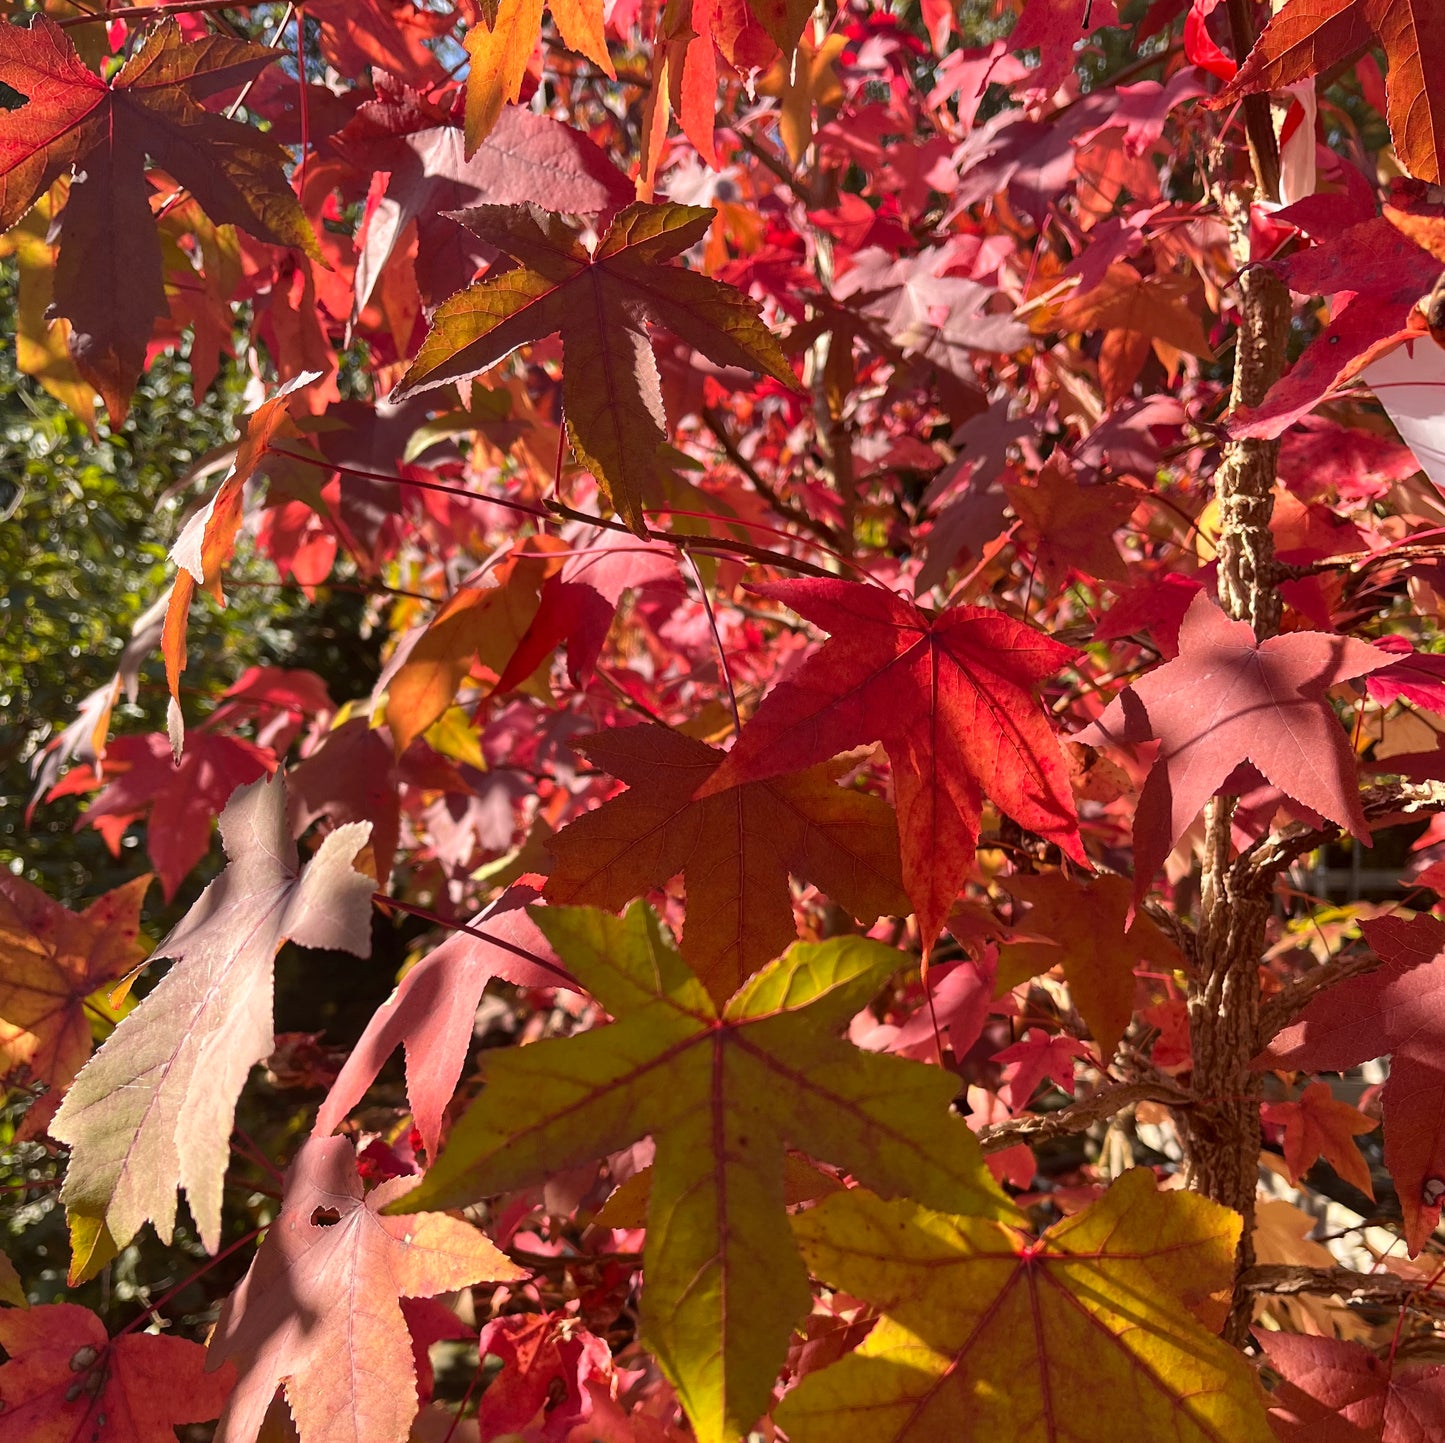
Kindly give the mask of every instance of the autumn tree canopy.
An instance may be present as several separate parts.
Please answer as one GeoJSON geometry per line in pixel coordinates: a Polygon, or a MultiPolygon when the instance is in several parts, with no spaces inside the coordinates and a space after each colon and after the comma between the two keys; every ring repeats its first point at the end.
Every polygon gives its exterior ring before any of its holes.
{"type": "Polygon", "coordinates": [[[16,588],[0,610],[0,683],[18,724],[0,763],[30,774],[5,821],[0,889],[0,1434],[10,1443],[734,1442],[1417,1443],[1445,1437],[1441,1218],[1445,1159],[1445,11],[1426,0],[827,0],[12,1],[0,23],[0,247],[13,348],[0,491],[16,588]],[[82,832],[57,867],[56,817],[82,832]]]}

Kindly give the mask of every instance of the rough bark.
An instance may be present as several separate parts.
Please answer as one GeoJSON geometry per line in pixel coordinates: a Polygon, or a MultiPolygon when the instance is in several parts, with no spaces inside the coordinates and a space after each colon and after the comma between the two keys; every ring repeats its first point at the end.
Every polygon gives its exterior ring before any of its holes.
{"type": "MultiPolygon", "coordinates": [[[[1253,1227],[1260,1135],[1260,1079],[1249,1066],[1258,1049],[1261,999],[1258,975],[1271,903],[1271,889],[1252,876],[1238,877],[1231,868],[1231,822],[1236,799],[1219,796],[1208,807],[1195,973],[1188,993],[1196,1103],[1182,1118],[1188,1145],[1190,1186],[1243,1215],[1243,1227],[1237,1258],[1238,1278],[1254,1265],[1253,1227]]],[[[1277,631],[1281,608],[1270,528],[1278,446],[1269,440],[1234,440],[1227,444],[1216,479],[1220,529],[1217,591],[1222,608],[1234,619],[1250,622],[1261,641],[1277,631]]],[[[1220,196],[1239,272],[1239,322],[1230,409],[1258,405],[1284,368],[1290,311],[1289,291],[1272,271],[1249,265],[1248,196],[1237,187],[1220,188],[1220,196]]],[[[1250,126],[1256,194],[1270,195],[1278,171],[1272,147],[1250,126]]],[[[1253,1300],[1251,1292],[1239,1286],[1223,1335],[1238,1347],[1248,1343],[1253,1300]]],[[[1243,57],[1254,37],[1234,23],[1236,52],[1243,57]]],[[[1245,7],[1230,4],[1232,23],[1245,7]]]]}

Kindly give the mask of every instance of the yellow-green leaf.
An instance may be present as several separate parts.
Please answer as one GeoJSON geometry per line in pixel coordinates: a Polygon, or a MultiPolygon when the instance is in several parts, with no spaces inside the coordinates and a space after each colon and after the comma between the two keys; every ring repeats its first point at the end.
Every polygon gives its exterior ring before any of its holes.
{"type": "Polygon", "coordinates": [[[791,1147],[841,1167],[874,1189],[1002,1219],[1016,1214],[990,1177],[968,1127],[949,1111],[956,1081],[940,1069],[856,1050],[837,1035],[875,990],[909,960],[884,945],[855,936],[794,946],[735,993],[721,1015],[646,907],[638,903],[621,919],[588,908],[536,908],[535,919],[573,974],[618,1021],[577,1037],[545,1041],[488,1058],[487,1085],[406,1207],[411,1210],[457,1206],[531,1184],[652,1135],[657,1147],[647,1217],[642,1337],[677,1390],[702,1443],[722,1443],[746,1431],[765,1408],[792,1330],[811,1306],[807,1274],[786,1226],[785,1153],[791,1147]]]}
{"type": "Polygon", "coordinates": [[[983,1219],[952,1216],[854,1191],[833,1197],[794,1219],[794,1233],[816,1278],[878,1306],[884,1315],[858,1349],[834,1366],[807,1376],[774,1415],[792,1443],[931,1443],[946,1438],[961,1443],[1271,1443],[1261,1389],[1247,1360],[1212,1334],[1223,1321],[1241,1223],[1237,1214],[1195,1194],[1158,1191],[1152,1173],[1139,1168],[1118,1180],[1102,1200],[1038,1237],[983,1219]]]}
{"type": "Polygon", "coordinates": [[[23,1308],[28,1306],[28,1301],[22,1284],[11,1258],[0,1252],[0,1302],[23,1308]]]}

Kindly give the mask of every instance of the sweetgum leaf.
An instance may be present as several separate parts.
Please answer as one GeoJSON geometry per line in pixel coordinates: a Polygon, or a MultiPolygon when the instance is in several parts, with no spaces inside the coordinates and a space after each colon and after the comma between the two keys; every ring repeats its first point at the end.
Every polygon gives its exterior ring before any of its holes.
{"type": "MultiPolygon", "coordinates": [[[[1439,210],[1422,197],[1411,211],[1389,208],[1386,215],[1367,215],[1317,237],[1319,243],[1275,263],[1280,274],[1295,293],[1333,295],[1331,319],[1255,409],[1242,407],[1230,417],[1229,430],[1234,436],[1276,438],[1326,398],[1375,365],[1411,333],[1411,314],[1439,277],[1441,262],[1402,229],[1402,221],[1437,215],[1439,210]]],[[[1354,215],[1342,205],[1345,221],[1354,215]]]]}
{"type": "Polygon", "coordinates": [[[1391,1356],[1380,1358],[1358,1343],[1334,1338],[1297,1336],[1260,1329],[1258,1339],[1271,1365],[1283,1378],[1271,1395],[1270,1419],[1280,1443],[1431,1443],[1445,1432],[1445,1366],[1409,1366],[1391,1356]]]}
{"type": "MultiPolygon", "coordinates": [[[[369,208],[359,244],[355,282],[355,310],[365,310],[383,269],[410,222],[418,222],[418,282],[424,284],[438,268],[429,253],[463,230],[440,214],[486,201],[495,204],[535,203],[554,211],[581,214],[620,208],[633,198],[633,188],[604,152],[582,133],[554,119],[512,105],[504,108],[486,141],[467,158],[461,129],[441,124],[394,133],[382,128],[382,118],[394,108],[373,101],[339,139],[348,158],[364,170],[387,173],[384,191],[369,208]]],[[[449,290],[464,284],[475,268],[455,279],[449,290]]]]}
{"type": "Polygon", "coordinates": [[[1103,1062],[1111,1059],[1135,1009],[1135,964],[1144,960],[1163,972],[1186,968],[1184,956],[1151,919],[1140,914],[1126,932],[1131,894],[1129,880],[1108,874],[1079,884],[1056,871],[1035,875],[1014,875],[1001,884],[1012,894],[1032,907],[1020,930],[1049,939],[1042,942],[1012,942],[999,947],[998,992],[1002,992],[1059,964],[1063,967],[1072,1000],[1095,1036],[1103,1062]]]}
{"type": "Polygon", "coordinates": [[[153,878],[148,873],[103,895],[79,914],[70,911],[18,876],[0,876],[0,1054],[0,1067],[9,1072],[23,1064],[28,1081],[43,1081],[49,1090],[28,1111],[22,1130],[27,1137],[41,1131],[79,1070],[92,1053],[92,1035],[84,1001],[97,989],[124,976],[146,956],[139,939],[141,902],[153,878]]]}
{"type": "Polygon", "coordinates": [[[1217,106],[1231,104],[1241,95],[1264,90],[1280,90],[1350,59],[1374,41],[1384,48],[1389,64],[1387,117],[1397,153],[1413,175],[1432,184],[1443,180],[1439,156],[1445,153],[1445,12],[1435,0],[1292,0],[1272,17],[1232,82],[1212,103],[1217,106]]]}
{"type": "Polygon", "coordinates": [[[1249,623],[1233,621],[1202,591],[1192,602],[1179,632],[1179,656],[1145,675],[1114,699],[1099,720],[1075,735],[1075,740],[1092,746],[1160,740],[1161,746],[1140,796],[1134,826],[1136,900],[1142,896],[1174,846],[1214,792],[1247,760],[1284,793],[1340,825],[1368,844],[1370,833],[1357,796],[1356,765],[1344,732],[1325,696],[1329,686],[1384,668],[1392,658],[1364,642],[1334,634],[1295,632],[1258,642],[1249,623]]]}
{"type": "Polygon", "coordinates": [[[349,824],[332,830],[302,872],[287,821],[284,781],[262,780],[235,791],[219,823],[229,865],[156,949],[153,958],[173,958],[177,964],[120,1024],[76,1079],[50,1129],[72,1149],[61,1198],[72,1216],[103,1222],[117,1246],[124,1246],[148,1219],[166,1244],[173,1236],[177,1187],[184,1188],[198,1232],[209,1251],[219,1245],[221,1194],[236,1101],[252,1065],[268,1056],[273,1046],[273,960],[284,941],[368,955],[373,881],[348,865],[369,835],[369,824],[349,824]]]}
{"type": "Polygon", "coordinates": [[[1086,867],[1065,761],[1035,687],[1073,659],[1069,649],[1038,631],[993,609],[960,606],[935,614],[878,587],[832,579],[774,583],[753,588],[761,596],[780,601],[834,635],[819,651],[767,695],[726,760],[699,791],[700,799],[748,782],[801,770],[852,748],[881,739],[893,768],[904,879],[926,946],[936,938],[974,860],[984,794],[1021,825],[1056,843],[1086,867]]]}
{"type": "Polygon", "coordinates": [[[840,1194],[793,1218],[793,1229],[811,1271],[824,1282],[875,1304],[884,1314],[860,1347],[839,1363],[803,1379],[774,1414],[793,1443],[849,1438],[849,1443],[929,1443],[941,1438],[1000,1439],[1025,1443],[1271,1443],[1261,1390],[1246,1359],[1211,1334],[1224,1317],[1216,1295],[1229,1296],[1240,1224],[1237,1214],[1195,1194],[1157,1192],[1153,1173],[1137,1168],[1116,1181],[1104,1199],[1034,1238],[989,1220],[946,1216],[907,1201],[885,1202],[861,1190],[840,1194]]]}
{"type": "Polygon", "coordinates": [[[399,1298],[427,1298],[481,1281],[510,1281],[526,1276],[473,1227],[447,1216],[381,1216],[383,1207],[405,1202],[417,1179],[397,1177],[364,1194],[352,1143],[342,1138],[313,1138],[305,1143],[288,1172],[280,1215],[272,1225],[245,1278],[223,1308],[210,1344],[209,1370],[234,1362],[239,1381],[216,1430],[216,1443],[253,1443],[278,1388],[283,1388],[303,1443],[392,1443],[407,1438],[418,1404],[411,1340],[399,1298]]]}
{"type": "Polygon", "coordinates": [[[575,1037],[545,1041],[489,1057],[483,1094],[461,1121],[408,1207],[447,1208],[544,1181],[558,1171],[622,1149],[650,1133],[656,1144],[647,1226],[642,1338],[676,1388],[702,1443],[720,1443],[747,1430],[764,1410],[791,1331],[810,1307],[807,1276],[785,1229],[784,1156],[790,1146],[840,1166],[883,1193],[909,1195],[999,1218],[1013,1213],[989,1175],[967,1124],[949,1112],[956,1081],[939,1069],[855,1050],[836,1034],[905,959],[894,950],[857,936],[795,946],[733,995],[721,1015],[646,908],[638,903],[621,919],[581,907],[536,909],[535,919],[566,965],[617,1022],[575,1037]]]}
{"type": "MultiPolygon", "coordinates": [[[[491,22],[472,26],[464,40],[470,59],[466,92],[465,125],[466,156],[470,158],[494,130],[507,104],[518,102],[526,69],[537,45],[543,10],[543,0],[486,0],[492,9],[491,22]]],[[[549,0],[548,8],[565,46],[586,56],[609,77],[616,79],[603,31],[603,0],[549,0]]]]}
{"type": "Polygon", "coordinates": [[[578,457],[606,490],[620,516],[640,535],[646,536],[643,501],[657,496],[662,477],[660,449],[666,440],[661,386],[646,323],[660,325],[720,365],[759,370],[796,390],[798,383],[776,340],[760,320],[758,305],[742,293],[699,273],[664,264],[704,238],[716,214],[711,207],[638,203],[621,210],[591,254],[561,217],[532,206],[481,206],[455,213],[479,238],[518,261],[519,267],[476,283],[438,307],[419,353],[392,395],[393,400],[480,373],[523,345],[560,331],[564,348],[563,399],[567,431],[578,457]]]}
{"type": "Polygon", "coordinates": [[[443,714],[476,661],[501,675],[538,614],[542,584],[557,565],[532,548],[544,545],[548,537],[519,545],[475,585],[458,587],[407,651],[387,683],[386,717],[398,756],[443,714]]]}
{"type": "Polygon", "coordinates": [[[570,978],[552,957],[549,946],[523,908],[538,897],[535,887],[517,884],[468,924],[472,930],[456,932],[409,969],[391,996],[372,1017],[331,1088],[318,1113],[312,1134],[322,1136],[333,1131],[362,1097],[398,1044],[405,1046],[407,1094],[427,1155],[436,1158],[442,1115],[455,1090],[470,1051],[478,1005],[487,983],[495,976],[523,987],[569,986],[570,978]]]}
{"type": "MultiPolygon", "coordinates": [[[[158,733],[121,736],[107,746],[104,762],[105,785],[87,807],[82,822],[100,833],[113,853],[119,855],[122,837],[135,821],[146,819],[146,849],[168,901],[209,848],[215,816],[235,789],[273,771],[274,754],[243,739],[222,733],[194,732],[177,761],[168,738],[158,733]]],[[[47,795],[47,800],[92,789],[97,782],[88,768],[74,767],[47,795]]]]}
{"type": "Polygon", "coordinates": [[[1318,1082],[1309,1084],[1298,1101],[1265,1102],[1260,1113],[1265,1122],[1284,1128],[1283,1150],[1291,1181],[1297,1182],[1322,1155],[1340,1176],[1373,1200],[1374,1192],[1369,1167],[1353,1139],[1374,1130],[1378,1123],[1348,1103],[1335,1099],[1328,1084],[1318,1082]]]}
{"type": "Polygon", "coordinates": [[[186,666],[186,643],[190,607],[198,587],[207,590],[218,603],[224,603],[221,570],[230,561],[242,521],[245,488],[263,464],[272,441],[286,432],[290,397],[317,378],[315,372],[303,372],[279,388],[248,416],[231,467],[207,503],[188,519],[169,554],[177,569],[167,604],[161,639],[168,683],[173,703],[173,728],[179,724],[180,677],[186,666]]]}
{"type": "Polygon", "coordinates": [[[864,923],[908,910],[900,879],[896,828],[891,808],[879,799],[838,787],[828,767],[737,787],[696,802],[693,795],[725,759],[722,751],[658,725],[643,725],[594,734],[572,745],[631,789],[567,825],[547,843],[557,862],[544,889],[548,901],[616,908],[681,873],[686,877],[688,916],[680,951],[720,1006],[749,977],[797,938],[787,878],[790,873],[815,884],[864,923]]]}
{"type": "Polygon", "coordinates": [[[155,319],[168,313],[161,252],[150,205],[144,162],[149,155],[191,193],[212,221],[235,223],[263,241],[319,254],[315,238],[284,176],[282,148],[256,130],[202,109],[201,99],[246,83],[277,58],[277,51],[218,35],[186,43],[173,20],[158,25],[108,84],[81,63],[64,29],[40,14],[27,31],[9,23],[0,28],[0,79],[29,99],[20,109],[0,112],[0,229],[12,226],[59,176],[75,172],[60,219],[60,247],[55,276],[55,311],[72,322],[71,354],[80,372],[104,398],[113,428],[124,419],[155,319]]]}
{"type": "Polygon", "coordinates": [[[109,1339],[103,1322],[87,1308],[60,1302],[20,1311],[0,1311],[0,1345],[9,1357],[0,1368],[0,1417],[6,1438],[19,1443],[59,1443],[95,1439],[110,1443],[175,1443],[175,1424],[204,1422],[217,1416],[233,1384],[233,1372],[206,1376],[204,1351],[198,1344],[178,1337],[131,1333],[109,1339]]]}

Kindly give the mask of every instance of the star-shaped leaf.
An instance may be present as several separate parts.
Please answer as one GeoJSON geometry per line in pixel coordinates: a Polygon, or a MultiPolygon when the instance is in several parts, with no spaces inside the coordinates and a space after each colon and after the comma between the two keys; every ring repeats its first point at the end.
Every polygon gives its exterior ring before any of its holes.
{"type": "Polygon", "coordinates": [[[722,1443],[749,1429],[765,1407],[792,1330],[810,1308],[808,1278],[784,1227],[783,1155],[790,1146],[846,1169],[882,1193],[910,1195],[999,1218],[1012,1212],[990,1178],[966,1124],[948,1111],[956,1081],[940,1069],[854,1049],[836,1034],[906,958],[881,944],[855,937],[795,946],[736,993],[721,1013],[640,903],[620,919],[587,908],[537,908],[535,918],[563,961],[617,1022],[579,1036],[547,1041],[489,1056],[486,1086],[408,1206],[445,1208],[541,1182],[559,1171],[623,1149],[649,1133],[656,1143],[647,1228],[642,1338],[676,1388],[702,1443],[722,1443]]]}
{"type": "Polygon", "coordinates": [[[369,953],[372,881],[348,865],[369,835],[369,823],[352,823],[332,830],[303,872],[287,821],[284,782],[262,780],[237,790],[219,818],[229,864],[152,955],[177,964],[121,1023],[76,1079],[51,1125],[51,1133],[73,1148],[61,1197],[73,1219],[103,1220],[117,1246],[124,1246],[148,1219],[167,1244],[173,1233],[177,1187],[183,1187],[201,1239],[212,1252],[219,1245],[221,1196],[236,1102],[251,1067],[271,1053],[273,1042],[273,960],[283,942],[369,953]]]}
{"type": "Polygon", "coordinates": [[[1058,590],[1073,572],[1093,579],[1127,582],[1128,569],[1113,540],[1114,532],[1125,523],[1140,501],[1142,492],[1117,482],[1080,486],[1066,457],[1057,450],[1042,467],[1034,485],[1003,482],[1003,490],[1020,521],[1025,535],[1032,542],[1038,569],[1048,590],[1058,590]]]}
{"type": "Polygon", "coordinates": [[[1157,740],[1162,744],[1140,796],[1135,821],[1135,898],[1141,897],[1173,847],[1209,799],[1242,762],[1250,762],[1279,790],[1369,842],[1369,830],[1356,793],[1356,764],[1344,732],[1325,696],[1330,686],[1383,668],[1391,659],[1367,643],[1331,633],[1295,632],[1258,642],[1248,623],[1233,621],[1202,591],[1192,602],[1179,632],[1179,656],[1142,677],[1114,699],[1099,720],[1076,735],[1075,740],[1094,746],[1157,740]]]}
{"type": "Polygon", "coordinates": [[[557,862],[544,890],[548,901],[616,908],[682,872],[687,883],[687,917],[681,951],[718,1004],[797,938],[787,878],[790,873],[815,884],[864,923],[908,910],[900,879],[896,827],[892,810],[882,800],[835,785],[836,768],[821,767],[766,782],[747,783],[695,802],[693,796],[725,759],[722,751],[661,726],[642,725],[592,735],[572,745],[631,789],[569,824],[547,843],[557,862]]]}
{"type": "Polygon", "coordinates": [[[0,1311],[0,1346],[8,1356],[0,1370],[0,1414],[6,1438],[21,1443],[77,1443],[81,1440],[102,1440],[106,1443],[176,1443],[175,1425],[207,1421],[217,1416],[233,1384],[232,1370],[207,1376],[202,1346],[178,1337],[129,1332],[110,1339],[101,1320],[86,1307],[60,1302],[20,1311],[0,1311]]]}
{"type": "Polygon", "coordinates": [[[525,344],[561,331],[564,352],[563,403],[568,434],[578,457],[606,490],[620,516],[640,535],[646,535],[643,502],[659,494],[665,421],[661,385],[646,323],[658,324],[721,365],[761,371],[795,390],[798,383],[775,339],[760,320],[758,306],[744,294],[697,272],[666,264],[706,236],[715,214],[711,207],[636,203],[620,212],[591,253],[560,217],[532,206],[482,206],[454,213],[479,238],[518,261],[518,268],[485,278],[442,304],[433,315],[431,329],[392,399],[479,374],[525,344]]]}
{"type": "Polygon", "coordinates": [[[794,1218],[794,1232],[815,1277],[878,1306],[884,1315],[859,1348],[837,1364],[805,1378],[774,1413],[792,1443],[930,1443],[943,1438],[996,1439],[1026,1443],[1271,1443],[1261,1390],[1246,1359],[1210,1333],[1224,1318],[1216,1296],[1230,1293],[1240,1221],[1236,1214],[1197,1195],[1158,1192],[1149,1170],[1126,1172],[1101,1201],[1034,1238],[983,1219],[946,1216],[907,1202],[884,1202],[860,1190],[837,1195],[794,1218]]]}
{"type": "Polygon", "coordinates": [[[926,944],[936,938],[973,862],[985,794],[1022,826],[1049,839],[1086,867],[1065,760],[1035,688],[1072,660],[1073,652],[1040,632],[991,608],[959,607],[934,614],[878,587],[821,578],[754,587],[758,595],[783,602],[834,637],[766,697],[726,760],[699,792],[701,797],[817,764],[851,748],[882,740],[893,768],[904,879],[926,944]]]}
{"type": "Polygon", "coordinates": [[[1414,1256],[1438,1223],[1445,1194],[1445,1010],[1445,923],[1426,915],[1411,918],[1381,917],[1360,924],[1365,940],[1386,965],[1332,987],[1311,1001],[1293,1025],[1278,1035],[1260,1061],[1272,1067],[1317,1071],[1342,1070],[1388,1054],[1393,1060],[1381,1097],[1385,1140],[1384,1159],[1400,1195],[1407,1245],[1414,1256]]]}
{"type": "Polygon", "coordinates": [[[1089,1025],[1105,1064],[1113,1055],[1134,1011],[1135,991],[1134,966],[1146,961],[1165,973],[1185,967],[1183,955],[1149,918],[1140,914],[1126,933],[1132,888],[1126,878],[1107,874],[1079,884],[1057,872],[1009,877],[1001,885],[1032,908],[1019,929],[1046,942],[1010,942],[1000,947],[997,989],[1001,992],[1061,964],[1075,1006],[1089,1025]]]}
{"type": "Polygon", "coordinates": [[[1308,1337],[1260,1329],[1258,1338],[1271,1366],[1283,1379],[1271,1394],[1270,1420],[1280,1443],[1431,1443],[1445,1433],[1445,1366],[1411,1366],[1393,1353],[1382,1359],[1358,1343],[1330,1337],[1308,1337]]]}
{"type": "Polygon", "coordinates": [[[1378,1123],[1348,1103],[1335,1099],[1328,1084],[1316,1082],[1307,1086],[1298,1101],[1267,1102],[1261,1109],[1264,1122],[1284,1128],[1283,1149],[1291,1180],[1297,1182],[1322,1155],[1340,1176],[1372,1199],[1374,1194],[1369,1167],[1353,1139],[1374,1130],[1378,1123]]]}
{"type": "Polygon", "coordinates": [[[523,908],[538,897],[535,887],[518,884],[470,922],[467,931],[457,931],[408,970],[391,996],[375,1013],[332,1086],[319,1111],[313,1131],[319,1137],[333,1131],[360,1100],[398,1044],[405,1047],[408,1098],[428,1157],[436,1158],[443,1112],[451,1099],[471,1049],[478,1006],[487,983],[495,976],[524,987],[568,986],[572,980],[551,955],[551,949],[523,908]]]}
{"type": "Polygon", "coordinates": [[[120,425],[145,359],[153,321],[169,311],[144,162],[148,154],[196,199],[212,221],[238,224],[262,241],[319,252],[313,234],[284,176],[282,147],[253,129],[206,111],[199,101],[252,80],[278,56],[271,49],[218,35],[186,43],[173,20],[155,27],[109,83],[85,68],[62,27],[40,14],[27,30],[9,23],[0,28],[0,79],[29,99],[21,108],[0,112],[0,229],[14,225],[59,176],[75,172],[60,219],[60,248],[55,277],[55,311],[72,322],[71,353],[81,373],[104,398],[113,428],[120,425]]]}
{"type": "Polygon", "coordinates": [[[415,1177],[397,1177],[364,1194],[352,1143],[342,1138],[313,1138],[304,1144],[288,1173],[281,1210],[241,1284],[224,1305],[210,1344],[209,1369],[234,1361],[240,1379],[216,1430],[215,1443],[253,1443],[278,1389],[282,1388],[304,1443],[390,1443],[407,1438],[419,1404],[411,1340],[398,1298],[426,1298],[480,1281],[507,1281],[526,1276],[473,1227],[443,1215],[382,1216],[380,1210],[405,1198],[416,1185],[415,1177]]]}
{"type": "Polygon", "coordinates": [[[24,1132],[28,1136],[43,1130],[92,1048],[90,1023],[85,1010],[85,999],[105,984],[123,977],[145,957],[145,946],[139,942],[141,904],[152,878],[147,873],[105,894],[77,915],[19,877],[0,876],[0,1066],[9,1071],[24,1067],[26,1082],[42,1081],[48,1090],[25,1115],[24,1132]]]}
{"type": "Polygon", "coordinates": [[[1231,84],[1214,100],[1215,105],[1231,104],[1241,95],[1264,90],[1281,90],[1354,57],[1374,41],[1382,46],[1388,58],[1388,120],[1396,151],[1415,177],[1434,184],[1443,180],[1440,157],[1445,153],[1445,12],[1435,0],[1291,0],[1272,17],[1231,84]]]}

